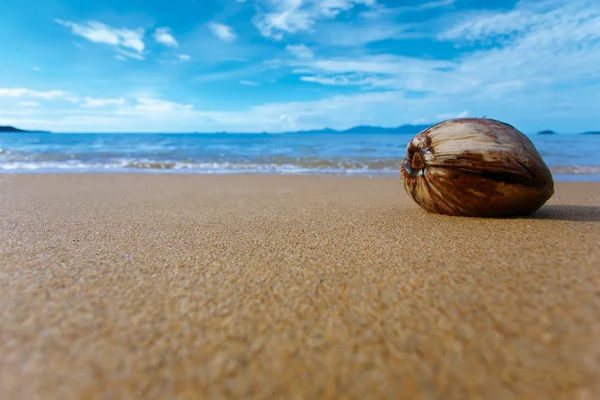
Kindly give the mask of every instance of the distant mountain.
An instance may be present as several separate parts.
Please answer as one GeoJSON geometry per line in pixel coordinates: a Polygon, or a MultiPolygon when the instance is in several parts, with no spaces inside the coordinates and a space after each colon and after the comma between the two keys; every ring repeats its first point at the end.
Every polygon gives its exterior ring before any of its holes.
{"type": "MultiPolygon", "coordinates": [[[[355,133],[362,134],[416,134],[432,126],[434,124],[406,124],[396,127],[387,127],[363,125],[355,126],[345,130],[338,130],[329,128],[310,130],[294,131],[280,132],[283,134],[351,134],[355,133]]],[[[36,130],[26,130],[10,126],[0,126],[0,133],[51,133],[50,131],[36,130]]],[[[543,130],[536,133],[539,135],[558,135],[554,130],[543,130]]],[[[584,135],[600,135],[600,131],[589,131],[580,133],[584,135]]],[[[216,134],[228,134],[224,132],[216,132],[216,134]]],[[[262,132],[262,134],[271,134],[268,132],[262,132]]],[[[198,133],[210,133],[208,132],[195,132],[198,133]]]]}
{"type": "Polygon", "coordinates": [[[395,128],[387,128],[375,126],[371,126],[361,125],[360,126],[356,126],[346,130],[339,132],[342,133],[389,133],[395,128]]]}
{"type": "Polygon", "coordinates": [[[326,128],[318,130],[311,130],[288,132],[283,132],[286,134],[350,134],[354,133],[369,134],[381,134],[404,133],[410,134],[419,132],[430,127],[432,125],[412,125],[409,124],[390,128],[383,127],[362,125],[339,131],[331,128],[326,128]]]}
{"type": "Polygon", "coordinates": [[[11,126],[0,126],[0,132],[13,133],[51,133],[47,131],[29,130],[24,130],[11,126]]]}

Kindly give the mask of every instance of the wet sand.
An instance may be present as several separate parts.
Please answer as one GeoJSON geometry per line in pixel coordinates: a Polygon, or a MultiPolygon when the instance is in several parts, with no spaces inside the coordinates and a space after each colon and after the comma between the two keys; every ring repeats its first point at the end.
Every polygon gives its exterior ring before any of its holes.
{"type": "Polygon", "coordinates": [[[464,399],[553,398],[590,399],[600,397],[600,183],[557,183],[555,197],[531,218],[475,219],[425,214],[405,195],[400,179],[281,176],[207,176],[91,175],[0,175],[0,399],[227,398],[389,398],[464,399]]]}

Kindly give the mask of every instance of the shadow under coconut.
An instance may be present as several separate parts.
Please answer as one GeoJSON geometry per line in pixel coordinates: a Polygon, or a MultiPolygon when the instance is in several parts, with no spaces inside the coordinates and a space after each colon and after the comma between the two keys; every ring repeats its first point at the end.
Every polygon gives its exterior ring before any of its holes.
{"type": "Polygon", "coordinates": [[[570,205],[545,205],[539,210],[529,216],[520,217],[526,219],[542,219],[566,221],[596,222],[600,222],[600,206],[570,205]]]}

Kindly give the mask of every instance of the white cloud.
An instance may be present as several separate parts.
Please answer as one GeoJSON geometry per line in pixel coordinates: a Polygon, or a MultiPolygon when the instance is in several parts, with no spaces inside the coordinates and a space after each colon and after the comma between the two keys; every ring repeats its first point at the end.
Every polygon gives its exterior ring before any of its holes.
{"type": "Polygon", "coordinates": [[[309,129],[322,127],[326,125],[340,127],[347,127],[361,123],[362,119],[382,104],[389,104],[394,97],[394,93],[388,92],[384,93],[368,93],[344,96],[336,96],[315,101],[275,103],[269,103],[253,107],[241,112],[214,112],[210,114],[215,124],[229,125],[232,130],[277,131],[301,129],[309,129]]]}
{"type": "Polygon", "coordinates": [[[354,74],[347,75],[340,75],[325,77],[327,76],[302,76],[298,79],[302,80],[300,81],[316,83],[324,85],[339,86],[357,85],[358,86],[367,85],[368,81],[354,74]]]}
{"type": "Polygon", "coordinates": [[[325,85],[341,85],[343,86],[348,84],[347,78],[343,77],[333,77],[313,76],[302,76],[299,78],[301,81],[317,83],[325,85]]]}
{"type": "Polygon", "coordinates": [[[466,57],[458,69],[461,74],[474,76],[483,81],[496,84],[504,82],[503,89],[511,86],[516,89],[523,89],[558,84],[583,84],[591,79],[600,77],[600,71],[597,66],[600,65],[600,4],[596,2],[574,0],[567,2],[550,1],[537,2],[519,2],[514,10],[492,14],[488,12],[462,20],[439,35],[440,39],[451,40],[460,43],[475,41],[480,42],[495,41],[497,45],[488,50],[477,51],[466,57]]]}
{"type": "Polygon", "coordinates": [[[558,91],[565,90],[564,85],[569,84],[571,89],[587,87],[589,81],[600,77],[600,4],[583,0],[565,2],[552,0],[541,2],[519,2],[514,10],[493,13],[489,11],[453,18],[453,23],[436,36],[441,40],[451,40],[459,43],[488,41],[493,40],[495,45],[482,47],[451,60],[433,60],[392,55],[371,55],[351,56],[326,59],[298,60],[289,63],[294,72],[301,74],[300,80],[327,85],[352,85],[361,87],[423,92],[424,96],[452,101],[459,96],[472,101],[493,100],[501,101],[509,96],[522,95],[548,90],[555,85],[563,85],[558,91]]]}
{"type": "Polygon", "coordinates": [[[248,80],[240,80],[240,84],[247,86],[256,86],[261,85],[257,82],[248,80]]]}
{"type": "Polygon", "coordinates": [[[445,7],[451,6],[455,4],[457,0],[435,0],[416,6],[417,11],[418,10],[428,10],[432,8],[445,7]]]}
{"type": "Polygon", "coordinates": [[[179,54],[167,54],[157,59],[157,62],[161,64],[176,65],[182,63],[188,62],[193,59],[190,55],[181,53],[179,54]]]}
{"type": "Polygon", "coordinates": [[[300,80],[306,82],[319,83],[317,84],[336,86],[367,86],[371,85],[375,83],[376,79],[368,77],[364,77],[359,74],[347,74],[343,75],[339,75],[323,76],[322,75],[312,76],[303,76],[299,77],[300,80]]]}
{"type": "MultiPolygon", "coordinates": [[[[301,101],[264,104],[240,110],[216,110],[198,109],[191,104],[179,103],[155,97],[142,98],[115,109],[94,109],[74,107],[69,109],[49,109],[13,111],[9,109],[0,116],[0,122],[4,124],[66,132],[104,131],[109,132],[147,132],[151,131],[180,132],[201,131],[205,132],[226,130],[231,132],[268,131],[274,132],[288,130],[321,128],[327,126],[342,129],[372,121],[384,126],[395,126],[408,122],[429,123],[438,122],[441,118],[467,115],[486,116],[509,121],[520,130],[524,124],[539,130],[539,118],[547,109],[547,104],[560,103],[562,94],[538,93],[544,102],[532,102],[530,97],[511,96],[510,101],[500,100],[483,102],[463,96],[439,96],[411,99],[401,90],[385,91],[329,97],[314,101],[301,101]]],[[[596,118],[597,110],[594,103],[586,102],[577,105],[577,122],[584,118],[596,118]]],[[[560,120],[561,116],[552,120],[554,129],[584,130],[591,128],[573,125],[573,116],[560,120]]],[[[591,87],[583,90],[578,88],[570,94],[587,99],[598,98],[598,88],[591,87]]]]}
{"type": "Polygon", "coordinates": [[[82,24],[56,19],[55,22],[66,27],[70,28],[73,34],[80,36],[92,42],[104,44],[112,46],[130,52],[132,51],[139,56],[143,53],[145,46],[143,41],[144,33],[144,29],[125,29],[115,28],[100,22],[94,21],[88,21],[82,24]]]}
{"type": "Polygon", "coordinates": [[[41,69],[39,67],[35,66],[31,68],[36,72],[41,72],[41,69]]]}
{"type": "Polygon", "coordinates": [[[441,8],[451,6],[455,4],[457,0],[435,0],[433,1],[427,2],[411,7],[406,7],[407,10],[413,11],[417,11],[428,10],[436,8],[441,8]]]}
{"type": "Polygon", "coordinates": [[[389,18],[382,18],[376,21],[360,19],[352,23],[348,22],[333,23],[327,24],[318,29],[314,36],[316,40],[327,45],[334,46],[350,47],[361,48],[368,44],[389,39],[410,39],[426,37],[426,33],[422,31],[422,26],[418,24],[399,24],[389,18]]]}
{"type": "Polygon", "coordinates": [[[367,74],[353,73],[349,73],[347,74],[338,74],[326,76],[322,75],[306,76],[300,76],[299,78],[301,81],[333,86],[354,86],[383,89],[402,89],[402,84],[398,80],[393,77],[379,76],[371,76],[367,74]]]}
{"type": "Polygon", "coordinates": [[[168,27],[156,28],[153,34],[154,39],[159,43],[171,47],[178,47],[178,43],[168,27]]]}
{"type": "Polygon", "coordinates": [[[292,70],[300,75],[301,81],[338,86],[355,86],[401,90],[409,90],[413,91],[432,90],[432,85],[440,85],[438,80],[456,66],[452,62],[441,60],[430,60],[382,54],[383,55],[327,59],[299,60],[289,63],[296,69],[292,70]]]}
{"type": "Polygon", "coordinates": [[[358,5],[369,6],[375,6],[376,0],[263,0],[263,8],[254,16],[253,21],[254,24],[263,36],[277,40],[281,40],[285,34],[301,32],[311,31],[316,22],[323,19],[328,19],[335,18],[338,14],[351,9],[358,5]]]}
{"type": "MultiPolygon", "coordinates": [[[[354,86],[362,91],[357,94],[330,97],[315,101],[262,104],[242,110],[213,110],[201,109],[185,102],[179,103],[159,98],[157,93],[131,95],[134,99],[114,109],[95,109],[75,107],[59,112],[42,107],[26,117],[14,114],[19,109],[7,110],[15,115],[13,124],[24,124],[41,129],[84,131],[93,129],[143,131],[162,130],[199,131],[278,131],[290,129],[309,129],[327,126],[342,128],[363,123],[371,119],[382,125],[393,126],[412,121],[421,123],[463,116],[487,116],[507,121],[519,128],[528,127],[535,131],[540,120],[547,121],[553,129],[575,131],[595,128],[582,126],[582,120],[589,124],[599,120],[597,111],[600,71],[600,3],[584,0],[560,1],[519,2],[512,10],[460,13],[431,26],[441,31],[430,33],[438,40],[470,47],[452,59],[430,59],[387,54],[369,55],[366,50],[345,51],[328,58],[315,57],[280,60],[269,64],[268,68],[289,69],[301,80],[311,84],[354,86]]],[[[194,79],[213,82],[221,78],[248,85],[262,70],[252,63],[249,68],[204,75],[194,79]]],[[[39,92],[28,89],[0,89],[0,97],[43,99],[34,92],[59,99],[74,96],[61,91],[39,92]]],[[[16,101],[7,101],[10,108],[16,101]]]]}
{"type": "Polygon", "coordinates": [[[191,104],[179,103],[159,98],[141,97],[134,102],[115,109],[95,108],[48,109],[33,113],[4,114],[0,122],[15,125],[30,126],[35,129],[49,129],[54,131],[67,132],[104,131],[108,132],[173,131],[215,131],[222,130],[247,132],[252,131],[277,131],[320,127],[324,124],[345,127],[360,123],[364,117],[382,105],[394,103],[394,93],[369,93],[349,96],[338,96],[310,102],[269,103],[237,111],[222,111],[197,109],[191,104]]]}
{"type": "Polygon", "coordinates": [[[84,97],[84,101],[81,105],[81,107],[86,108],[100,108],[110,106],[121,106],[125,104],[125,98],[107,99],[100,98],[84,97]]]}
{"type": "Polygon", "coordinates": [[[562,42],[594,41],[600,39],[600,7],[596,1],[588,0],[576,0],[568,1],[552,0],[534,1],[518,1],[514,9],[503,12],[483,11],[466,14],[456,23],[439,33],[438,38],[442,40],[450,40],[458,42],[481,42],[488,43],[494,41],[504,43],[529,37],[537,40],[540,45],[546,45],[564,35],[562,42]]]}
{"type": "Polygon", "coordinates": [[[230,42],[234,41],[237,37],[232,28],[226,25],[214,22],[207,24],[212,34],[221,40],[226,42],[230,42]]]}
{"type": "Polygon", "coordinates": [[[429,15],[415,14],[439,8],[448,8],[454,6],[455,0],[438,0],[408,6],[386,7],[379,4],[374,7],[370,7],[360,13],[354,18],[350,20],[332,21],[325,21],[317,26],[313,36],[314,40],[327,45],[359,48],[371,43],[391,39],[396,40],[400,39],[404,40],[429,37],[439,22],[429,15]]]}
{"type": "Polygon", "coordinates": [[[21,118],[27,116],[36,116],[36,111],[30,107],[29,109],[11,110],[3,110],[0,116],[0,125],[24,126],[21,122],[13,122],[16,121],[22,121],[27,119],[21,118]],[[14,117],[11,119],[6,117],[14,117]],[[19,118],[13,118],[17,116],[19,118]]]}
{"type": "Polygon", "coordinates": [[[213,72],[204,72],[197,75],[193,78],[194,82],[201,83],[205,83],[207,82],[212,83],[220,81],[238,81],[259,75],[268,69],[268,67],[260,64],[252,63],[247,63],[245,65],[231,69],[224,69],[213,72]]]}
{"type": "MultiPolygon", "coordinates": [[[[466,13],[460,21],[438,35],[438,38],[442,40],[458,40],[473,41],[481,39],[487,39],[494,36],[503,35],[511,35],[523,30],[528,30],[533,26],[537,25],[544,20],[546,16],[542,13],[537,12],[535,4],[527,3],[518,3],[516,8],[507,12],[484,11],[466,13]]],[[[556,14],[559,9],[550,10],[551,13],[556,14]]]]}
{"type": "Polygon", "coordinates": [[[130,59],[134,59],[139,60],[141,61],[145,59],[143,55],[134,51],[130,51],[125,49],[117,48],[115,50],[117,53],[116,58],[123,60],[130,59]]]}
{"type": "Polygon", "coordinates": [[[161,99],[153,98],[146,98],[142,97],[137,99],[137,103],[134,107],[138,110],[157,112],[166,112],[178,110],[183,111],[190,111],[193,109],[193,105],[187,104],[187,105],[165,100],[161,99]]]}
{"type": "Polygon", "coordinates": [[[21,101],[17,102],[17,105],[23,107],[35,107],[39,106],[39,102],[33,101],[21,101]]]}
{"type": "Polygon", "coordinates": [[[46,100],[65,99],[69,100],[72,99],[76,99],[69,93],[61,90],[39,91],[34,90],[26,88],[0,88],[0,97],[11,97],[22,98],[20,97],[38,98],[46,100]]]}
{"type": "Polygon", "coordinates": [[[404,6],[389,7],[380,6],[369,9],[360,13],[359,16],[360,17],[374,21],[386,16],[397,16],[401,14],[412,13],[435,9],[436,8],[445,8],[453,6],[456,2],[456,0],[435,0],[414,5],[404,6]]]}
{"type": "Polygon", "coordinates": [[[303,44],[298,44],[300,45],[288,45],[287,44],[286,49],[296,57],[300,59],[310,59],[314,58],[314,52],[307,46],[303,44]]]}
{"type": "Polygon", "coordinates": [[[413,73],[417,74],[431,70],[449,68],[453,66],[452,62],[441,60],[432,60],[399,56],[387,54],[380,55],[343,58],[321,59],[312,60],[305,62],[297,62],[293,65],[300,65],[325,72],[334,73],[364,73],[387,74],[404,74],[413,73]]]}

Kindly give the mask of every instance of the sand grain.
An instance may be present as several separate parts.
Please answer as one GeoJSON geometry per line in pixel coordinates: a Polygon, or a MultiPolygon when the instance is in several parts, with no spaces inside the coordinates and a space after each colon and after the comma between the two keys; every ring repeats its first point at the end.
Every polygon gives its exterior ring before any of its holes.
{"type": "Polygon", "coordinates": [[[0,399],[218,398],[503,398],[598,398],[600,391],[600,184],[558,183],[552,200],[531,218],[490,220],[436,216],[421,211],[404,193],[399,179],[273,176],[5,175],[0,188],[0,399]]]}

